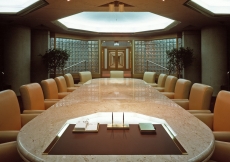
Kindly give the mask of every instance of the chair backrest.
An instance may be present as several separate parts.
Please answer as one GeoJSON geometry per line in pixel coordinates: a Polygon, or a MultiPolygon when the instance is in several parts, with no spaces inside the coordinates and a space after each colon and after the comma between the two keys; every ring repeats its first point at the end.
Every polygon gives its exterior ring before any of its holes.
{"type": "Polygon", "coordinates": [[[220,91],[217,96],[214,109],[213,129],[213,131],[230,131],[230,92],[228,91],[220,91]]]}
{"type": "Polygon", "coordinates": [[[63,76],[58,76],[60,77],[56,77],[55,80],[56,83],[58,88],[58,92],[67,92],[67,87],[65,79],[63,76]]]}
{"type": "Polygon", "coordinates": [[[194,83],[192,86],[189,98],[189,109],[192,110],[206,110],[210,109],[210,104],[213,92],[213,88],[210,86],[203,84],[198,83],[194,83]]]}
{"type": "Polygon", "coordinates": [[[47,80],[43,80],[42,79],[41,84],[43,91],[45,99],[58,99],[58,90],[57,85],[54,79],[45,79],[47,80]]]}
{"type": "Polygon", "coordinates": [[[0,131],[9,130],[19,130],[21,129],[21,125],[20,108],[18,102],[17,96],[16,95],[14,91],[10,90],[0,91],[0,131]]]}
{"type": "Polygon", "coordinates": [[[164,92],[174,92],[176,83],[178,79],[177,78],[177,77],[169,75],[170,76],[167,76],[165,83],[165,87],[164,92]]]}
{"type": "Polygon", "coordinates": [[[23,104],[24,109],[27,110],[45,110],[44,97],[43,92],[41,86],[37,83],[33,83],[29,84],[23,85],[20,87],[20,92],[23,104]]]}
{"type": "Polygon", "coordinates": [[[187,99],[189,98],[189,94],[191,87],[192,84],[191,81],[184,79],[178,79],[176,83],[175,90],[174,99],[187,99]]]}
{"type": "Polygon", "coordinates": [[[147,83],[155,83],[156,73],[157,72],[145,72],[143,76],[143,80],[147,83]]]}
{"type": "Polygon", "coordinates": [[[167,76],[166,74],[160,74],[158,78],[158,81],[157,86],[160,87],[164,87],[165,85],[165,83],[167,76]]]}
{"type": "Polygon", "coordinates": [[[83,83],[84,83],[92,79],[92,75],[90,71],[86,71],[82,72],[79,72],[80,82],[83,83]]]}
{"type": "Polygon", "coordinates": [[[74,87],[74,81],[73,76],[69,73],[68,73],[64,75],[65,81],[66,81],[67,87],[74,87]]]}
{"type": "Polygon", "coordinates": [[[124,71],[110,71],[110,78],[124,78],[124,71]]]}

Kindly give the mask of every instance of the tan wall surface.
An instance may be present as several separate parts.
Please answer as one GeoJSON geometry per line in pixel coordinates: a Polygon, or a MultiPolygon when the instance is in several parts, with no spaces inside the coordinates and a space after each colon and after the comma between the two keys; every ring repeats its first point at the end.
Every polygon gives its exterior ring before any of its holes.
{"type": "Polygon", "coordinates": [[[215,92],[213,94],[215,97],[220,90],[221,85],[226,85],[227,79],[227,29],[221,26],[214,26],[212,27],[207,27],[202,29],[201,34],[201,47],[202,67],[202,83],[207,84],[213,87],[215,92]]]}
{"type": "Polygon", "coordinates": [[[201,35],[200,31],[184,31],[182,34],[182,43],[184,48],[189,47],[194,50],[193,51],[195,59],[193,61],[192,65],[184,69],[184,78],[189,80],[193,83],[201,83],[201,35]]]}
{"type": "Polygon", "coordinates": [[[44,64],[42,60],[42,57],[38,55],[40,54],[44,55],[47,50],[49,49],[49,45],[50,37],[49,31],[43,30],[32,30],[31,35],[31,82],[35,82],[40,83],[42,79],[43,80],[48,78],[48,73],[47,69],[44,64]]]}
{"type": "Polygon", "coordinates": [[[6,30],[4,46],[4,57],[5,77],[5,82],[10,85],[11,85],[12,91],[13,89],[18,96],[19,94],[19,87],[24,84],[30,83],[30,49],[31,43],[30,38],[31,34],[30,32],[30,28],[22,26],[13,26],[15,27],[10,27],[6,30]]]}

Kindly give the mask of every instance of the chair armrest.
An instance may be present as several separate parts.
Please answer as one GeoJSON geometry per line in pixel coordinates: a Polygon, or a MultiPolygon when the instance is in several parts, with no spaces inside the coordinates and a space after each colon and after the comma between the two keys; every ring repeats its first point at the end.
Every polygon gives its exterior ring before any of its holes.
{"type": "Polygon", "coordinates": [[[58,93],[58,98],[61,99],[68,95],[69,94],[71,93],[69,92],[62,92],[58,93]]]}
{"type": "Polygon", "coordinates": [[[155,86],[156,85],[157,87],[157,84],[155,83],[145,83],[151,86],[155,86]]]}
{"type": "Polygon", "coordinates": [[[25,110],[24,109],[23,114],[40,114],[46,110],[25,110]]]}
{"type": "Polygon", "coordinates": [[[216,140],[226,142],[230,142],[230,131],[222,131],[224,132],[220,131],[213,131],[213,132],[215,139],[216,140]]]}
{"type": "Polygon", "coordinates": [[[21,116],[21,123],[22,127],[30,121],[37,116],[39,115],[37,114],[20,114],[21,116]]]}
{"type": "Polygon", "coordinates": [[[45,101],[56,101],[57,102],[61,100],[59,99],[45,99],[45,101]]]}
{"type": "Polygon", "coordinates": [[[154,88],[160,92],[164,92],[164,89],[166,88],[162,87],[152,87],[154,88]]]}
{"type": "Polygon", "coordinates": [[[212,130],[213,128],[213,113],[195,113],[197,114],[192,114],[204,123],[212,130]]]}
{"type": "Polygon", "coordinates": [[[17,142],[15,141],[11,142],[9,142],[1,144],[0,145],[0,161],[3,162],[21,162],[23,161],[19,154],[17,150],[17,142]]]}
{"type": "Polygon", "coordinates": [[[82,86],[82,84],[74,84],[74,87],[78,87],[82,86]]]}
{"type": "Polygon", "coordinates": [[[0,144],[3,143],[14,141],[18,140],[17,139],[17,136],[19,132],[20,131],[15,131],[17,130],[13,131],[0,131],[0,144]]]}
{"type": "Polygon", "coordinates": [[[67,87],[67,92],[72,92],[78,88],[80,87],[67,87]]]}
{"type": "Polygon", "coordinates": [[[209,110],[186,110],[192,114],[201,113],[211,113],[211,111],[209,110]]]}
{"type": "Polygon", "coordinates": [[[230,143],[226,142],[219,141],[215,141],[215,149],[213,154],[212,155],[211,160],[212,160],[220,162],[225,162],[230,161],[230,143]]]}
{"type": "Polygon", "coordinates": [[[47,109],[57,103],[59,101],[51,100],[46,100],[44,101],[45,107],[45,109],[47,109]]]}
{"type": "Polygon", "coordinates": [[[157,87],[159,85],[155,83],[156,84],[151,84],[152,87],[157,87]]]}
{"type": "Polygon", "coordinates": [[[174,99],[174,97],[175,93],[173,92],[161,92],[161,94],[162,94],[169,98],[170,99],[174,99]]]}
{"type": "Polygon", "coordinates": [[[180,106],[186,110],[189,110],[189,100],[187,99],[172,99],[172,101],[173,101],[180,106]]]}

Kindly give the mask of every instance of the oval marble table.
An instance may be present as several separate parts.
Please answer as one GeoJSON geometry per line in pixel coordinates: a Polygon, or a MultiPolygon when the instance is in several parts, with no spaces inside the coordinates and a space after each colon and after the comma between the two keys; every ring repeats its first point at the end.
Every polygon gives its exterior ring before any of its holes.
{"type": "Polygon", "coordinates": [[[103,78],[99,79],[94,79],[88,82],[57,103],[34,119],[22,128],[17,138],[18,151],[25,161],[47,161],[51,162],[58,161],[111,161],[155,161],[159,162],[172,161],[207,161],[210,157],[214,149],[214,137],[210,129],[204,124],[192,115],[176,104],[164,96],[140,79],[134,79],[126,78],[122,79],[108,78],[103,78]],[[72,119],[96,113],[98,112],[133,112],[165,120],[167,123],[175,133],[178,141],[188,153],[187,155],[44,155],[43,153],[56,136],[65,123],[70,119],[72,119]]]}

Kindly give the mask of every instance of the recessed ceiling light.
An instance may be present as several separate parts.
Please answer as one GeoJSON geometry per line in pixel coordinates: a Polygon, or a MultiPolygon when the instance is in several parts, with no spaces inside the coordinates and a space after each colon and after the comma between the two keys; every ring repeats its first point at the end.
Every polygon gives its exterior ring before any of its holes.
{"type": "Polygon", "coordinates": [[[196,10],[205,14],[207,14],[212,16],[219,15],[229,15],[230,13],[230,0],[192,0],[188,1],[184,4],[196,10]]]}
{"type": "Polygon", "coordinates": [[[166,28],[170,25],[175,22],[174,20],[161,16],[148,12],[83,12],[78,14],[77,14],[60,19],[57,21],[59,22],[65,26],[66,28],[71,29],[87,31],[102,33],[132,33],[149,31],[165,29],[166,28]]]}
{"type": "Polygon", "coordinates": [[[19,12],[24,9],[39,1],[40,0],[0,0],[0,13],[15,13],[19,12]]]}

